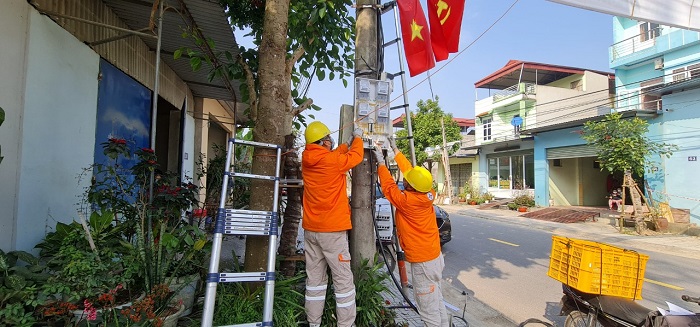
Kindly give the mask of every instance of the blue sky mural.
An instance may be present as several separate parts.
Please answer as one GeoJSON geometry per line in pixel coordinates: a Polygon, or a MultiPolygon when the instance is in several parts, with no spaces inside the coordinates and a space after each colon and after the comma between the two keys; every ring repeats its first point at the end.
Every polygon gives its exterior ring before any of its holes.
{"type": "MultiPolygon", "coordinates": [[[[109,159],[103,153],[102,144],[112,137],[125,139],[132,150],[145,147],[150,147],[151,113],[152,92],[147,88],[106,61],[101,59],[100,66],[101,78],[99,83],[96,124],[95,164],[106,164],[109,159]]],[[[125,168],[131,168],[136,161],[132,158],[119,163],[125,168]]]]}

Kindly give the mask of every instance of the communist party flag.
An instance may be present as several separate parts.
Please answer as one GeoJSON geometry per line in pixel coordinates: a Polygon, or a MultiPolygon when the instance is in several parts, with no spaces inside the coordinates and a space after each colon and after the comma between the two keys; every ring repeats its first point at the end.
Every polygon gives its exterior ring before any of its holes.
{"type": "Polygon", "coordinates": [[[428,24],[421,6],[418,0],[398,0],[401,28],[403,43],[410,74],[411,77],[426,71],[434,67],[435,63],[430,38],[430,34],[428,24]]]}
{"type": "Polygon", "coordinates": [[[432,46],[436,61],[444,60],[448,58],[449,53],[453,53],[458,51],[460,32],[465,0],[428,0],[428,11],[430,23],[432,46]]]}

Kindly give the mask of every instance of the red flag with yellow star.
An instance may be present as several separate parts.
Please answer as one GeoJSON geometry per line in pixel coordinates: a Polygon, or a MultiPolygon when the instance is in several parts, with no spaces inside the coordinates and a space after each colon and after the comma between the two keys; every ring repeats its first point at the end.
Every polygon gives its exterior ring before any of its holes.
{"type": "Polygon", "coordinates": [[[428,13],[430,21],[431,39],[432,49],[434,53],[436,61],[444,60],[448,58],[449,53],[453,53],[458,51],[460,32],[464,8],[465,0],[428,0],[428,13]]]}
{"type": "Polygon", "coordinates": [[[434,67],[435,63],[431,45],[429,28],[422,8],[418,0],[397,0],[398,4],[403,42],[406,57],[411,77],[426,71],[434,67]]]}

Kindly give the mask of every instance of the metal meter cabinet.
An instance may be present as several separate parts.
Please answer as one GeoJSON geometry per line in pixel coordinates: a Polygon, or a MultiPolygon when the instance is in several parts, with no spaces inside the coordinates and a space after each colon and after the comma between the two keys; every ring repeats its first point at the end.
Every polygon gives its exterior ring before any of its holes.
{"type": "Polygon", "coordinates": [[[388,80],[379,80],[357,77],[355,83],[355,119],[357,126],[363,130],[366,136],[370,138],[374,143],[385,144],[386,138],[392,134],[392,128],[390,114],[390,96],[393,88],[392,81],[388,80]]]}

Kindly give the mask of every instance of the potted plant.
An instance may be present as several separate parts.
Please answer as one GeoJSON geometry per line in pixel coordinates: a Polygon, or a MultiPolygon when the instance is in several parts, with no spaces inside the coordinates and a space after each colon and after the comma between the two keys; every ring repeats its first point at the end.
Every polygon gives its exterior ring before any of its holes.
{"type": "MultiPolygon", "coordinates": [[[[195,226],[189,226],[183,218],[183,212],[197,207],[196,197],[199,189],[191,183],[182,183],[171,174],[157,170],[158,166],[154,151],[148,148],[143,148],[132,151],[125,140],[112,138],[102,144],[104,153],[109,159],[107,163],[94,165],[84,171],[84,175],[91,175],[92,182],[86,191],[83,203],[83,212],[90,212],[90,219],[68,224],[57,224],[55,232],[49,234],[39,247],[45,255],[54,274],[43,289],[49,294],[56,294],[56,301],[68,301],[84,311],[81,315],[99,319],[92,313],[120,307],[122,303],[112,302],[110,296],[114,295],[114,301],[119,301],[121,292],[130,291],[132,301],[135,294],[154,294],[159,286],[167,283],[169,279],[178,282],[182,274],[196,275],[197,279],[208,250],[206,238],[203,232],[195,226]],[[151,175],[155,183],[150,187],[151,175]],[[135,162],[126,160],[134,157],[135,162]]],[[[182,290],[188,286],[175,284],[174,290],[182,290]]]]}
{"type": "Polygon", "coordinates": [[[521,212],[526,212],[528,211],[530,207],[534,207],[535,203],[534,198],[532,195],[527,192],[524,191],[517,195],[514,200],[513,203],[518,206],[518,211],[521,212]]]}
{"type": "Polygon", "coordinates": [[[482,200],[483,198],[484,203],[488,203],[494,199],[494,197],[491,193],[487,192],[483,193],[481,196],[482,200]]]}
{"type": "Polygon", "coordinates": [[[53,316],[58,314],[48,314],[52,308],[57,310],[70,308],[78,321],[100,314],[103,308],[99,299],[100,294],[113,290],[119,304],[125,304],[135,299],[141,293],[139,289],[132,288],[135,274],[134,266],[126,264],[123,260],[128,251],[121,239],[121,226],[112,224],[113,216],[112,212],[99,213],[93,211],[89,221],[75,222],[68,224],[58,223],[54,232],[49,233],[41,243],[37,245],[43,258],[46,258],[51,275],[43,286],[42,291],[50,295],[47,310],[43,310],[45,316],[53,316]]]}

